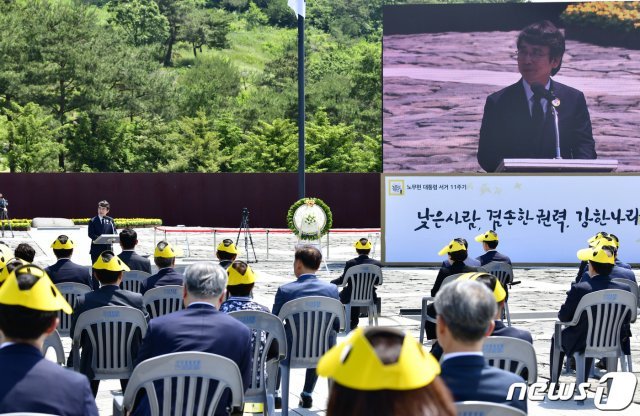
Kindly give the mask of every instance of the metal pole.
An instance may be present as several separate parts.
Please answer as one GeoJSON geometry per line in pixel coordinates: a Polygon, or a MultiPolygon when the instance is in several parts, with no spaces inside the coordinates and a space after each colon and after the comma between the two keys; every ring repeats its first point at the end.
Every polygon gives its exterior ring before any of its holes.
{"type": "Polygon", "coordinates": [[[298,181],[299,199],[305,198],[305,97],[304,62],[305,53],[304,42],[304,18],[300,15],[298,15],[298,74],[298,124],[299,132],[298,145],[299,149],[298,154],[299,163],[298,168],[298,181]]]}

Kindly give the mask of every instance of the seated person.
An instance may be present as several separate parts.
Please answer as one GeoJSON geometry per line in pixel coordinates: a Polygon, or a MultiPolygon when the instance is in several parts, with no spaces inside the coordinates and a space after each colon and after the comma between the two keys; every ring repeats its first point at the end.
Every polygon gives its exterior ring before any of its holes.
{"type": "Polygon", "coordinates": [[[256,310],[270,313],[268,308],[254,301],[251,297],[252,290],[255,283],[255,275],[249,265],[244,262],[238,260],[233,262],[227,270],[228,276],[227,291],[230,295],[225,302],[220,306],[220,311],[227,313],[242,310],[256,310]]]}
{"type": "MultiPolygon", "coordinates": [[[[619,241],[618,237],[613,234],[610,234],[604,231],[600,231],[595,235],[591,237],[587,241],[590,247],[595,247],[603,237],[609,241],[613,241],[613,244],[608,243],[616,248],[616,257],[615,264],[616,266],[631,270],[631,266],[630,265],[619,260],[617,253],[619,246],[619,241]]],[[[575,281],[577,282],[581,281],[588,268],[588,262],[582,261],[580,264],[578,272],[576,276],[575,281]]]]}
{"type": "MultiPolygon", "coordinates": [[[[431,290],[431,296],[435,297],[440,289],[443,281],[449,276],[455,274],[473,272],[479,271],[477,267],[469,266],[464,263],[468,256],[466,246],[463,244],[467,241],[457,237],[437,253],[441,255],[447,254],[450,265],[445,267],[441,267],[436,278],[434,285],[431,290]]],[[[436,339],[436,334],[435,323],[427,321],[425,325],[425,330],[427,339],[436,339]]],[[[436,313],[433,302],[427,308],[427,315],[435,319],[436,313]]]]}
{"type": "Polygon", "coordinates": [[[219,265],[225,269],[227,269],[236,258],[238,253],[236,246],[231,239],[225,239],[217,246],[216,256],[219,261],[219,265]]]}
{"type": "Polygon", "coordinates": [[[86,376],[65,369],[43,357],[42,350],[45,337],[54,332],[58,324],[58,310],[70,315],[72,309],[42,269],[32,265],[17,267],[8,277],[0,290],[0,331],[6,336],[0,347],[0,366],[2,374],[0,378],[0,413],[26,412],[72,416],[98,416],[98,411],[86,376]]]}
{"type": "Polygon", "coordinates": [[[142,284],[140,290],[141,294],[155,287],[170,285],[183,285],[184,279],[184,274],[177,272],[174,268],[176,255],[174,250],[170,244],[166,241],[162,241],[157,244],[154,253],[154,262],[159,269],[157,273],[147,278],[142,284]]]}
{"type": "MultiPolygon", "coordinates": [[[[183,290],[184,309],[151,320],[137,359],[137,363],[164,354],[186,351],[195,351],[221,355],[232,360],[238,365],[245,389],[249,386],[252,367],[251,331],[237,320],[217,310],[222,303],[227,280],[227,273],[220,266],[210,262],[199,262],[186,268],[183,290]]],[[[146,397],[138,397],[132,415],[150,415],[146,397]]],[[[226,409],[230,400],[228,392],[224,392],[214,415],[227,415],[226,409]]],[[[163,390],[157,390],[159,404],[163,402],[163,390]]],[[[202,409],[193,408],[193,414],[206,414],[202,409]]]]}
{"type": "Polygon", "coordinates": [[[65,235],[59,235],[51,246],[57,259],[56,263],[44,269],[55,284],[69,282],[79,283],[84,284],[95,290],[100,286],[96,279],[92,277],[91,269],[86,266],[82,266],[71,261],[71,257],[75,246],[74,242],[65,235]]]}
{"type": "Polygon", "coordinates": [[[35,250],[32,246],[27,243],[20,243],[16,248],[14,254],[15,257],[24,260],[28,263],[33,263],[35,256],[35,250]]]}
{"type": "Polygon", "coordinates": [[[511,261],[509,257],[497,251],[496,248],[499,242],[497,232],[490,230],[486,232],[475,237],[475,241],[482,243],[482,246],[485,253],[477,258],[483,266],[491,262],[503,262],[507,263],[511,265],[511,261]]]}
{"type": "Polygon", "coordinates": [[[612,240],[613,238],[614,246],[616,249],[616,256],[615,265],[623,268],[631,270],[632,268],[629,264],[624,262],[619,259],[618,253],[620,246],[619,238],[615,235],[609,232],[609,236],[612,240]]]}
{"type": "Polygon", "coordinates": [[[423,347],[413,338],[396,329],[380,327],[369,327],[365,329],[357,329],[343,342],[329,350],[318,362],[318,375],[332,379],[326,416],[367,416],[371,415],[386,416],[427,415],[456,416],[456,409],[451,395],[439,376],[440,366],[433,356],[423,351],[423,347]]]}
{"type": "MultiPolygon", "coordinates": [[[[616,258],[616,262],[613,267],[608,277],[611,279],[619,278],[628,280],[633,283],[637,285],[637,282],[635,274],[632,270],[617,265],[618,240],[613,238],[614,234],[610,234],[607,236],[603,236],[599,239],[592,243],[595,245],[590,245],[590,247],[595,247],[599,245],[604,245],[611,246],[614,251],[614,255],[616,258]]],[[[585,270],[579,281],[587,281],[590,277],[587,270],[585,270]]]]}
{"type": "Polygon", "coordinates": [[[494,294],[482,283],[462,280],[453,282],[443,287],[436,296],[435,305],[437,312],[437,338],[444,352],[441,361],[441,377],[452,393],[455,401],[483,401],[509,405],[527,413],[527,401],[514,398],[506,400],[511,384],[524,382],[523,378],[513,373],[489,366],[483,356],[482,349],[485,338],[493,331],[495,317],[497,310],[494,294]]]}
{"type": "Polygon", "coordinates": [[[138,243],[137,234],[135,230],[131,228],[126,228],[119,233],[120,240],[120,245],[123,251],[117,256],[132,270],[139,270],[151,274],[151,267],[149,259],[140,255],[135,252],[135,247],[138,243]]]}
{"type": "MultiPolygon", "coordinates": [[[[572,284],[571,288],[567,293],[567,297],[558,314],[558,319],[564,323],[572,320],[581,299],[586,295],[600,290],[611,289],[630,291],[628,285],[611,281],[610,275],[615,263],[614,247],[606,245],[595,245],[597,246],[579,250],[577,254],[579,260],[588,261],[588,269],[589,279],[572,284]]],[[[586,347],[586,341],[588,326],[587,313],[583,313],[577,325],[568,327],[562,330],[560,353],[556,370],[560,374],[564,354],[572,355],[576,352],[583,352],[586,347]]],[[[623,353],[629,354],[629,339],[630,335],[628,314],[621,333],[623,353]]],[[[553,374],[554,350],[555,336],[551,338],[550,367],[551,374],[553,374]]],[[[593,361],[592,357],[586,359],[586,368],[590,368],[593,361]]]]}
{"type": "MultiPolygon", "coordinates": [[[[471,257],[467,257],[464,261],[464,263],[468,266],[474,267],[478,267],[481,265],[479,260],[476,259],[471,257]]],[[[457,240],[463,244],[465,248],[465,250],[468,250],[468,243],[466,239],[462,238],[456,238],[456,240],[457,240]]],[[[451,263],[448,258],[442,261],[441,267],[448,267],[452,264],[451,263]]]]}
{"type": "MultiPolygon", "coordinates": [[[[100,288],[92,292],[79,296],[71,318],[70,336],[73,340],[76,324],[79,316],[86,311],[105,306],[125,306],[140,309],[148,320],[148,315],[143,304],[142,295],[119,288],[124,271],[129,271],[128,267],[111,251],[105,251],[99,255],[93,266],[93,274],[100,283],[100,288]]],[[[91,367],[92,347],[88,336],[84,333],[80,345],[82,352],[80,359],[80,372],[87,375],[91,382],[91,386],[94,397],[97,393],[100,381],[93,379],[94,375],[91,367]]],[[[133,356],[135,357],[140,340],[133,342],[133,356]]],[[[124,392],[128,380],[122,379],[121,384],[124,392]]],[[[68,366],[72,366],[73,352],[69,355],[68,366]]]]}
{"type": "MultiPolygon", "coordinates": [[[[332,284],[341,285],[347,272],[351,267],[363,264],[372,264],[382,268],[382,264],[377,260],[368,257],[372,247],[370,240],[362,238],[355,243],[355,247],[358,257],[351,259],[346,262],[345,267],[341,276],[331,281],[332,284]]],[[[348,304],[351,297],[352,285],[348,284],[339,294],[341,302],[344,304],[348,304]]],[[[351,328],[354,329],[358,326],[360,309],[359,307],[353,307],[351,310],[351,328]]],[[[374,300],[377,304],[377,298],[376,288],[374,286],[373,293],[374,300]]]]}

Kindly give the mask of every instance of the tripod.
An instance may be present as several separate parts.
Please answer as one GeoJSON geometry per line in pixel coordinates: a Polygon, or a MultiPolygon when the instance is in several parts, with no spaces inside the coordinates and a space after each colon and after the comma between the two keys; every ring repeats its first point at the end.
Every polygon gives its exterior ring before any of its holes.
{"type": "Polygon", "coordinates": [[[251,262],[249,259],[249,246],[250,244],[253,254],[255,263],[258,262],[250,230],[249,223],[249,210],[246,208],[242,208],[242,217],[235,244],[238,246],[239,237],[242,232],[244,236],[244,248],[247,255],[247,263],[251,262]]]}
{"type": "Polygon", "coordinates": [[[0,222],[2,225],[2,237],[6,236],[5,235],[5,221],[8,225],[9,231],[11,231],[11,237],[14,238],[14,233],[12,227],[11,221],[8,214],[8,210],[5,208],[0,208],[0,222]]]}

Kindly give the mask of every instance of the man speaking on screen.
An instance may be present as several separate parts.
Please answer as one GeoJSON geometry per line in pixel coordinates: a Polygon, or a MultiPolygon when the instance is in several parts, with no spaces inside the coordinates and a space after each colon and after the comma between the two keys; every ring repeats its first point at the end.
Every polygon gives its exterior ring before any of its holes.
{"type": "Polygon", "coordinates": [[[565,49],[565,39],[561,31],[548,21],[541,21],[528,26],[520,32],[517,41],[517,59],[518,69],[522,77],[518,82],[490,95],[486,101],[481,128],[477,158],[480,165],[486,172],[494,172],[504,158],[530,158],[549,159],[556,158],[556,133],[552,107],[556,109],[558,115],[560,150],[562,159],[596,159],[596,154],[590,118],[584,95],[578,90],[555,81],[550,77],[559,71],[565,49]]]}

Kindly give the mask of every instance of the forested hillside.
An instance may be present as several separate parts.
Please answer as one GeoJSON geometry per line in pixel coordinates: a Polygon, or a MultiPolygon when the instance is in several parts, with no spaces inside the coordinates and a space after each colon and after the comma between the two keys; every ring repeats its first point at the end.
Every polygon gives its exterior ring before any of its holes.
{"type": "MultiPolygon", "coordinates": [[[[112,171],[137,172],[269,172],[295,171],[297,167],[297,52],[296,17],[285,0],[115,0],[111,1],[47,0],[0,0],[0,171],[23,172],[89,172],[112,171]]],[[[313,0],[307,2],[306,39],[307,171],[371,172],[381,170],[381,23],[382,3],[400,3],[381,0],[313,0]]]]}

